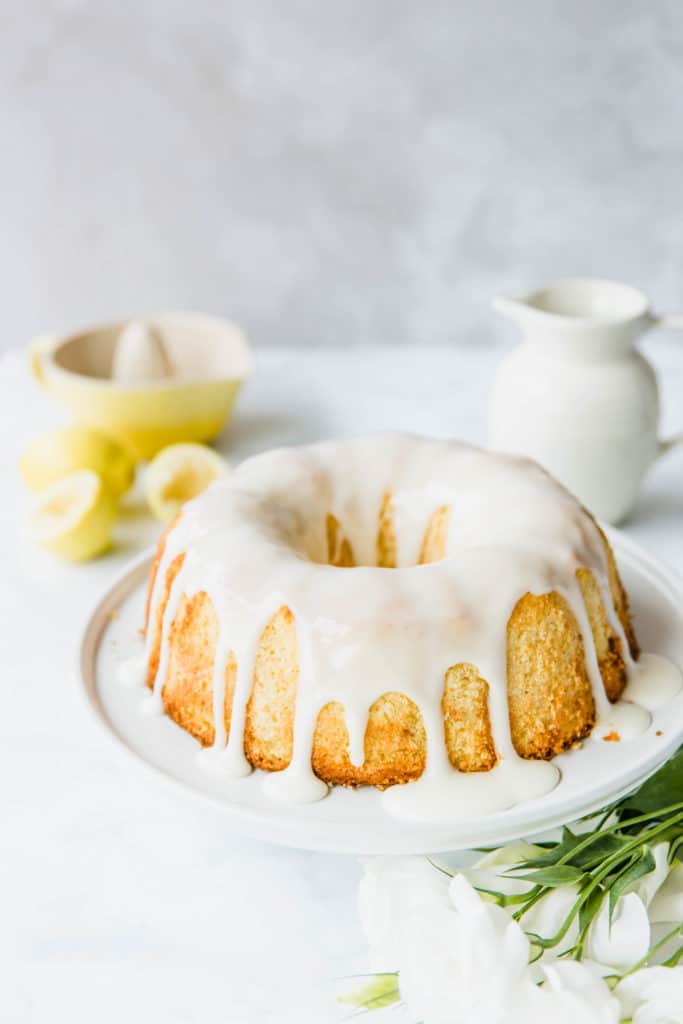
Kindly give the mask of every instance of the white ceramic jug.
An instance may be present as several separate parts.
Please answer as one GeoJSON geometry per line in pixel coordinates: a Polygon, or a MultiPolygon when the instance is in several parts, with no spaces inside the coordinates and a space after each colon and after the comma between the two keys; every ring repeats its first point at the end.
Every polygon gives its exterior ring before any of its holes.
{"type": "Polygon", "coordinates": [[[644,295],[630,286],[607,280],[579,278],[564,280],[518,299],[495,298],[494,309],[517,322],[523,333],[522,343],[502,362],[495,378],[490,403],[489,438],[491,448],[531,455],[557,477],[598,517],[613,523],[623,520],[634,504],[644,474],[657,457],[683,439],[658,440],[659,403],[656,373],[635,346],[642,332],[658,325],[683,328],[683,316],[654,316],[644,295]]]}

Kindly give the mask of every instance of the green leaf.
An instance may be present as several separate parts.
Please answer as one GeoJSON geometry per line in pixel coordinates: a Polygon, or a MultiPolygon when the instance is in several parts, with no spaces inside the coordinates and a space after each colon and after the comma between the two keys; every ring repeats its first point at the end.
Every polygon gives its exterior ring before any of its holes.
{"type": "Polygon", "coordinates": [[[568,855],[584,837],[574,835],[569,828],[565,826],[562,833],[562,838],[560,842],[552,845],[544,855],[523,862],[520,867],[527,867],[531,868],[542,867],[555,864],[562,858],[568,855]]]}
{"type": "Polygon", "coordinates": [[[591,844],[571,857],[569,862],[578,867],[584,867],[588,864],[598,864],[610,856],[618,852],[628,840],[613,833],[595,833],[595,839],[591,844]]]}
{"type": "Polygon", "coordinates": [[[643,813],[650,813],[683,802],[683,746],[668,762],[646,781],[632,794],[621,803],[620,807],[626,810],[633,810],[643,813]]]}
{"type": "Polygon", "coordinates": [[[597,863],[616,852],[626,840],[611,833],[601,833],[598,829],[593,833],[587,833],[580,835],[575,834],[566,826],[563,830],[561,841],[555,844],[542,855],[536,858],[528,860],[519,866],[526,868],[544,867],[560,862],[583,868],[586,864],[597,863]]]}
{"type": "Polygon", "coordinates": [[[683,831],[679,835],[672,840],[669,852],[669,863],[672,864],[676,860],[681,860],[680,849],[683,844],[683,831]]]}
{"type": "Polygon", "coordinates": [[[599,911],[604,898],[605,892],[602,887],[596,887],[582,904],[579,910],[578,923],[579,921],[579,942],[582,948],[589,926],[599,911]]]}
{"type": "Polygon", "coordinates": [[[584,873],[579,869],[570,865],[564,864],[538,868],[522,875],[515,875],[516,879],[531,882],[535,884],[553,888],[565,885],[578,884],[585,878],[584,873]]]}
{"type": "Polygon", "coordinates": [[[367,983],[360,988],[344,996],[338,997],[338,1002],[348,1004],[361,1009],[370,1010],[380,1009],[398,1002],[400,998],[397,973],[375,974],[367,983]]]}
{"type": "Polygon", "coordinates": [[[662,819],[664,825],[668,823],[668,827],[663,829],[658,832],[658,842],[668,842],[669,844],[678,843],[683,833],[683,820],[675,820],[680,816],[680,812],[677,814],[662,819]]]}
{"type": "Polygon", "coordinates": [[[611,927],[613,915],[619,900],[627,888],[652,871],[656,866],[655,859],[650,848],[646,846],[638,854],[612,882],[609,889],[609,923],[611,927]]]}

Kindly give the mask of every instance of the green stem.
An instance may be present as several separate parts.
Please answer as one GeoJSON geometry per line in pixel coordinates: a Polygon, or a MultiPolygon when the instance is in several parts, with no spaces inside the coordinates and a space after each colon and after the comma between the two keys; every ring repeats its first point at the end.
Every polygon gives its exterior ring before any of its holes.
{"type": "MultiPolygon", "coordinates": [[[[563,939],[576,916],[595,890],[625,856],[638,847],[643,845],[662,832],[669,828],[679,820],[683,820],[683,813],[674,816],[674,820],[667,820],[635,837],[621,849],[606,859],[603,868],[595,873],[579,896],[560,928],[555,935],[544,941],[544,948],[551,948],[559,943],[563,939]]],[[[515,913],[515,917],[518,921],[533,904],[535,900],[515,913]]],[[[558,863],[562,863],[563,857],[558,863]]],[[[652,816],[641,816],[644,818],[652,816]]]]}
{"type": "Polygon", "coordinates": [[[518,910],[513,915],[515,920],[520,921],[524,914],[529,910],[544,896],[551,891],[550,887],[536,886],[528,895],[526,903],[518,910]]]}
{"type": "Polygon", "coordinates": [[[663,962],[663,966],[670,967],[677,966],[680,962],[683,957],[683,945],[681,945],[670,958],[663,962]]]}
{"type": "MultiPolygon", "coordinates": [[[[574,847],[555,862],[558,866],[566,863],[578,853],[587,848],[600,838],[606,835],[618,832],[623,825],[631,826],[656,818],[660,818],[664,815],[683,811],[683,801],[669,807],[632,818],[624,822],[619,821],[601,830],[590,833],[574,847]]],[[[523,870],[522,865],[508,870],[523,870]]],[[[670,825],[677,822],[668,821],[670,825]]]]}
{"type": "Polygon", "coordinates": [[[621,976],[621,980],[627,977],[646,965],[651,960],[652,956],[668,943],[675,935],[683,933],[683,923],[675,927],[658,942],[649,948],[646,954],[626,972],[621,976]]]}
{"type": "Polygon", "coordinates": [[[449,878],[455,877],[453,873],[443,866],[438,864],[431,858],[428,856],[424,859],[435,869],[449,878]]]}

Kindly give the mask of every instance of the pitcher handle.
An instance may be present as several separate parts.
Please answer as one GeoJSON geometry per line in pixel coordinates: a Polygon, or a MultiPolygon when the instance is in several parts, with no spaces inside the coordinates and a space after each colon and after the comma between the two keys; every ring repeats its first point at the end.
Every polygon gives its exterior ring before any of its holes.
{"type": "MultiPolygon", "coordinates": [[[[647,316],[650,328],[659,328],[683,330],[683,314],[657,314],[653,312],[649,312],[647,316]]],[[[661,456],[666,454],[674,448],[683,444],[683,432],[670,438],[659,441],[657,456],[661,456]]]]}
{"type": "Polygon", "coordinates": [[[682,444],[683,444],[683,432],[670,438],[658,441],[658,457],[666,454],[674,448],[682,444]]]}
{"type": "Polygon", "coordinates": [[[29,361],[32,372],[37,382],[43,387],[47,387],[43,363],[43,356],[54,346],[57,336],[49,334],[44,334],[36,337],[29,342],[29,361]]]}
{"type": "Polygon", "coordinates": [[[650,313],[649,317],[650,321],[650,326],[655,328],[674,329],[683,330],[683,314],[662,314],[650,313]]]}

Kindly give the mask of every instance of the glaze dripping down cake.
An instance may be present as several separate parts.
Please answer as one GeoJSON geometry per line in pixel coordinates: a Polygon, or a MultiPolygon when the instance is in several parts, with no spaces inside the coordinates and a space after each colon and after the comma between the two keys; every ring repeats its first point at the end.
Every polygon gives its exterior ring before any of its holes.
{"type": "Polygon", "coordinates": [[[388,787],[417,780],[465,780],[546,761],[581,741],[621,695],[637,650],[625,594],[610,546],[592,517],[569,493],[532,461],[489,453],[458,443],[398,435],[275,450],[255,457],[186,506],[160,541],[149,582],[145,651],[147,682],[168,716],[210,750],[225,774],[246,774],[253,767],[269,772],[272,794],[299,800],[315,799],[331,784],[388,787]]]}

